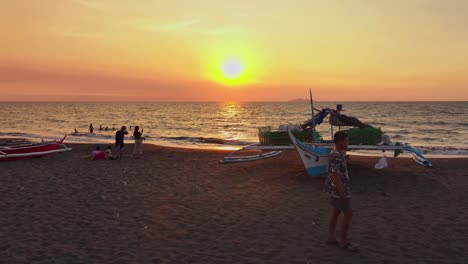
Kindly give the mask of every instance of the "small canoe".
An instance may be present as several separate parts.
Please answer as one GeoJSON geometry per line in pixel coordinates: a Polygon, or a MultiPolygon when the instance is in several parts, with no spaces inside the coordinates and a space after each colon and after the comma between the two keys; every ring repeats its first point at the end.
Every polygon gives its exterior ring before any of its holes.
{"type": "Polygon", "coordinates": [[[276,151],[271,151],[266,153],[262,153],[254,155],[244,156],[233,156],[234,152],[229,156],[225,157],[221,160],[219,160],[219,163],[222,164],[235,163],[244,162],[255,161],[272,157],[274,157],[282,153],[282,151],[274,150],[276,151]]]}

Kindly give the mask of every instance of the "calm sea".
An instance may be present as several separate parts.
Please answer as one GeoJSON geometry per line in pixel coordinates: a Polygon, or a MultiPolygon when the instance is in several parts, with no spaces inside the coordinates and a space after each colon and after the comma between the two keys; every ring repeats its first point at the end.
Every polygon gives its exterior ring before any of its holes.
{"type": "MultiPolygon", "coordinates": [[[[163,145],[204,148],[237,146],[257,142],[258,127],[269,126],[276,127],[281,124],[298,124],[310,118],[310,103],[305,102],[259,102],[237,103],[169,103],[165,102],[149,103],[14,103],[6,102],[0,103],[0,137],[24,137],[35,140],[46,139],[57,139],[68,133],[67,142],[107,143],[113,141],[115,133],[112,129],[124,125],[128,127],[137,125],[144,129],[147,142],[163,145]],[[90,122],[95,127],[95,134],[71,134],[75,128],[80,132],[87,132],[90,122]],[[99,125],[109,127],[108,131],[99,131],[99,125]]],[[[439,154],[468,154],[468,102],[343,102],[344,114],[357,117],[362,121],[378,127],[391,136],[392,141],[404,142],[420,148],[424,152],[439,154]]],[[[314,104],[318,108],[327,107],[334,108],[337,102],[318,102],[314,104]]],[[[329,136],[329,126],[325,123],[318,127],[325,137],[329,136]]]]}

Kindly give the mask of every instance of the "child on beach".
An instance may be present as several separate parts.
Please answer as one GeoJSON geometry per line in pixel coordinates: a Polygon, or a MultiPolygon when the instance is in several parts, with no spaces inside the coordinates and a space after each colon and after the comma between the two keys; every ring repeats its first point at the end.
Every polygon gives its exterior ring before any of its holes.
{"type": "Polygon", "coordinates": [[[111,160],[116,160],[116,156],[115,158],[112,154],[112,146],[108,146],[106,151],[105,154],[106,159],[111,160]]]}
{"type": "Polygon", "coordinates": [[[105,159],[105,154],[102,150],[101,152],[99,145],[95,150],[92,151],[90,155],[84,157],[84,158],[92,160],[96,160],[105,159]]]}
{"type": "Polygon", "coordinates": [[[330,153],[329,157],[328,174],[325,180],[325,190],[329,197],[331,206],[327,244],[338,244],[344,249],[351,251],[358,251],[358,246],[351,244],[348,240],[348,231],[352,217],[351,194],[345,153],[349,143],[348,135],[343,131],[337,131],[334,136],[334,140],[335,146],[330,153]],[[341,225],[341,239],[338,243],[335,233],[338,217],[342,212],[344,216],[341,225]]]}

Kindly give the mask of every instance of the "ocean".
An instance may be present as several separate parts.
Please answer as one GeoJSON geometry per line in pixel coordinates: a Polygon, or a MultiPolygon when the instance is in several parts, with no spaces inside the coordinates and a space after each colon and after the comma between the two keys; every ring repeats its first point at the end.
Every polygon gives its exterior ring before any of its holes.
{"type": "MultiPolygon", "coordinates": [[[[227,149],[258,142],[258,127],[270,126],[274,129],[281,124],[300,124],[311,117],[310,103],[305,101],[293,102],[247,102],[243,103],[225,102],[191,102],[187,103],[177,102],[153,102],[149,103],[113,102],[98,103],[94,102],[4,102],[0,103],[0,137],[23,137],[34,141],[59,139],[68,134],[66,142],[99,143],[113,143],[115,134],[113,128],[118,129],[124,124],[132,135],[129,127],[137,125],[143,128],[147,143],[170,146],[197,148],[210,148],[227,149]],[[94,127],[94,134],[86,134],[90,122],[94,127]],[[79,134],[72,133],[76,127],[79,134]],[[108,130],[99,130],[100,125],[108,130]]],[[[391,137],[393,142],[408,143],[429,154],[468,155],[468,102],[315,102],[315,108],[334,107],[339,103],[343,105],[344,114],[356,117],[362,121],[380,129],[391,137]]],[[[326,123],[319,125],[319,130],[325,138],[330,137],[330,126],[326,123]]],[[[132,142],[128,136],[127,142],[132,142]]]]}

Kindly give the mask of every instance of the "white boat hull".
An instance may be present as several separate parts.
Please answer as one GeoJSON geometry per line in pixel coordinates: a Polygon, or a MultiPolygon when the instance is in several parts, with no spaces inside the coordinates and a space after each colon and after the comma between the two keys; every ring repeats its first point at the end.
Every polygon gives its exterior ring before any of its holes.
{"type": "Polygon", "coordinates": [[[309,176],[314,177],[324,176],[328,170],[329,154],[332,148],[328,147],[320,147],[311,145],[307,145],[301,141],[296,138],[289,129],[288,133],[297,151],[300,156],[306,170],[309,176]]]}
{"type": "Polygon", "coordinates": [[[282,153],[282,151],[271,151],[271,152],[248,156],[233,156],[232,154],[229,156],[225,157],[221,160],[218,162],[221,164],[235,163],[242,162],[255,161],[272,157],[274,157],[282,153]]]}

